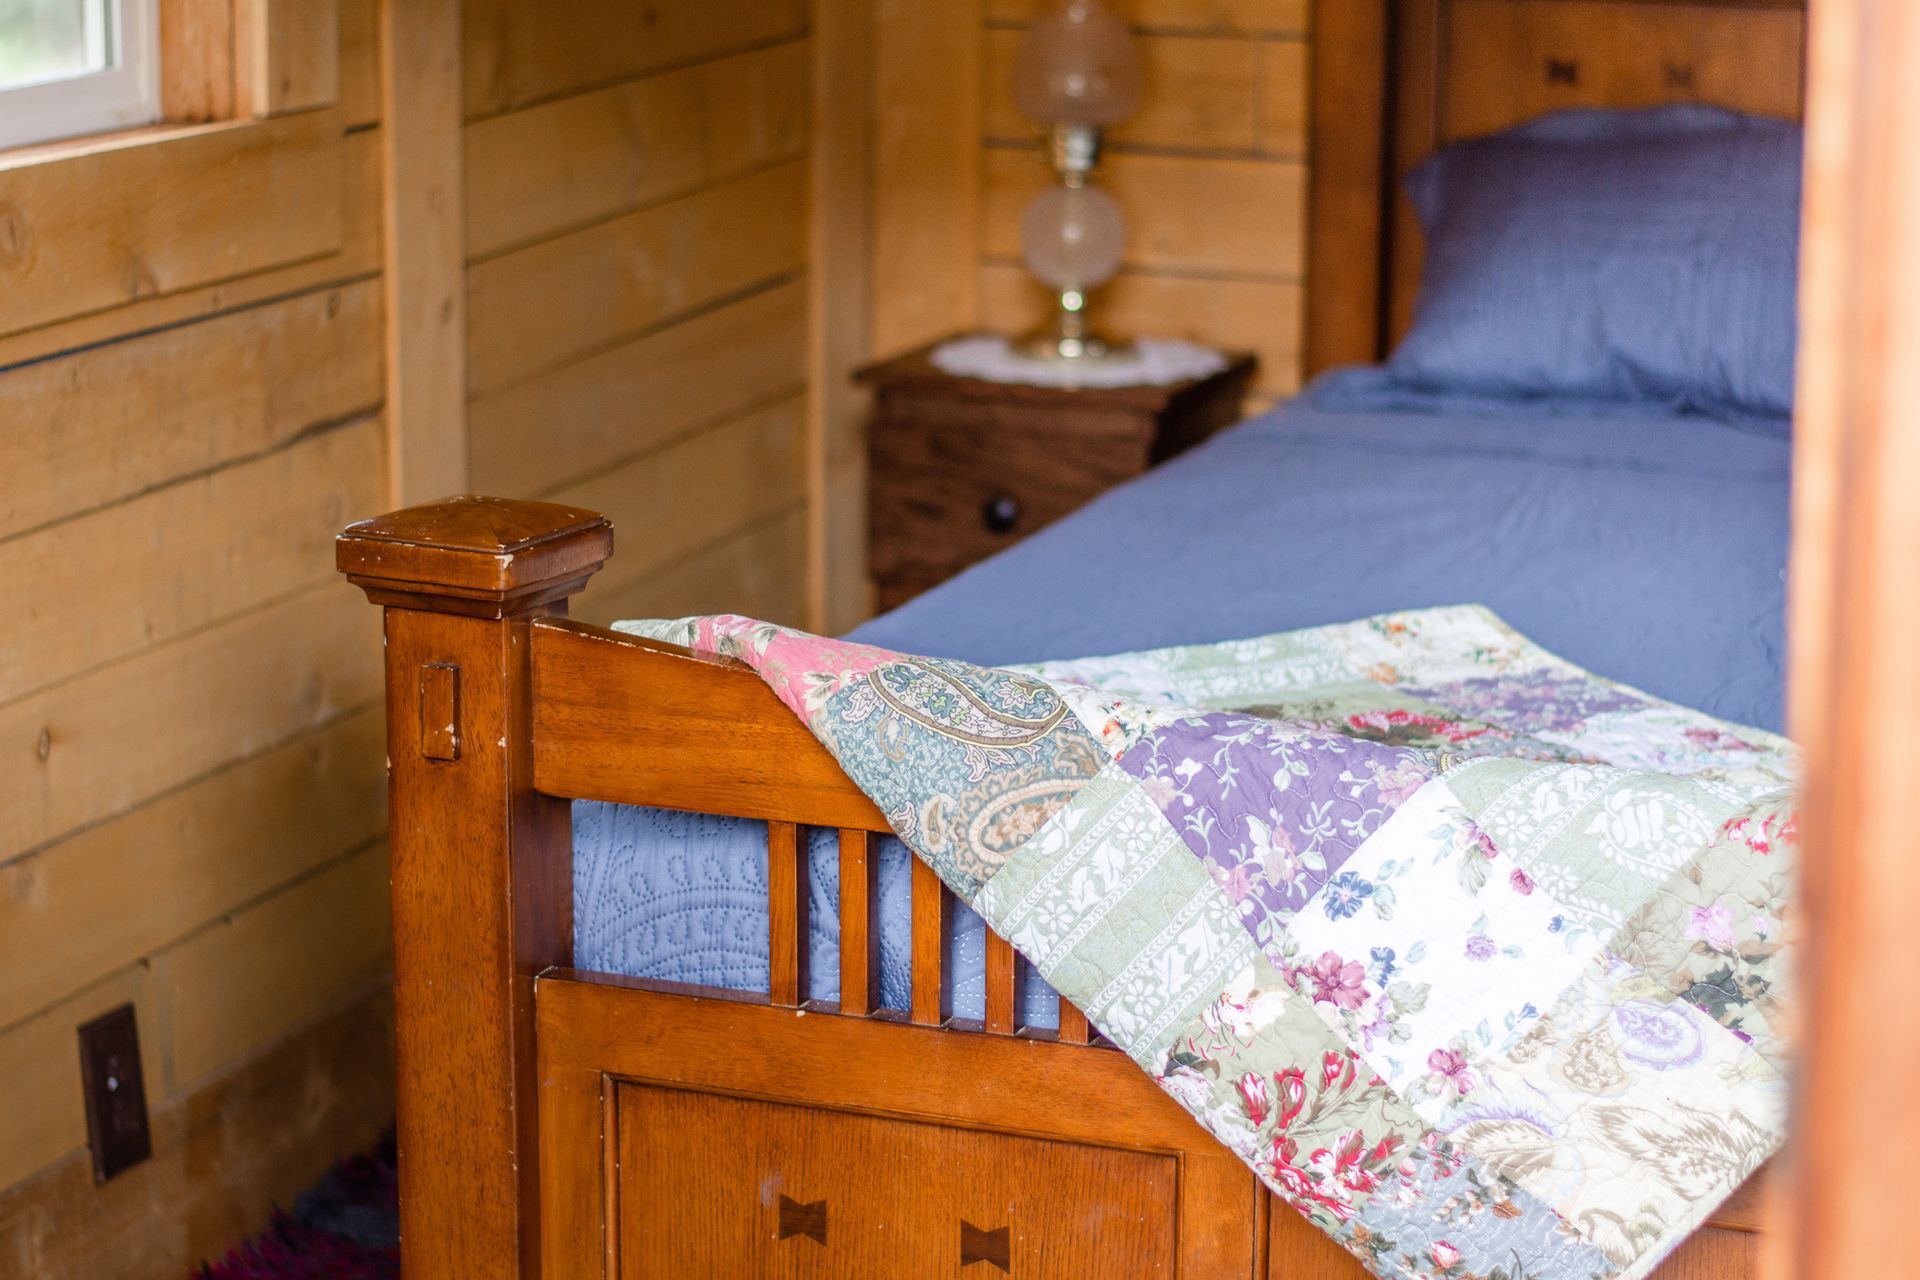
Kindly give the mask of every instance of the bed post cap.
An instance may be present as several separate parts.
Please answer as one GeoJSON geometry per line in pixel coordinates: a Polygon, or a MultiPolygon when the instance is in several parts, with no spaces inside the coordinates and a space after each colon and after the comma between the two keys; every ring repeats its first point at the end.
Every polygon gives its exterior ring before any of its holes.
{"type": "Polygon", "coordinates": [[[612,553],[612,527],[600,513],[564,505],[476,496],[457,496],[350,524],[336,539],[336,566],[375,603],[403,608],[498,618],[575,593],[612,553]]]}

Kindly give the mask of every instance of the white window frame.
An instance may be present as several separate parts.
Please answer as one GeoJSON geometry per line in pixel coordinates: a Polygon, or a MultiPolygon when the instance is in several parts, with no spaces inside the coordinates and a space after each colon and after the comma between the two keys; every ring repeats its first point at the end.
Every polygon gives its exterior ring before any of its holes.
{"type": "Polygon", "coordinates": [[[157,0],[107,0],[107,29],[88,33],[88,40],[101,40],[114,56],[105,70],[0,90],[0,149],[128,128],[153,122],[161,117],[157,0]]]}

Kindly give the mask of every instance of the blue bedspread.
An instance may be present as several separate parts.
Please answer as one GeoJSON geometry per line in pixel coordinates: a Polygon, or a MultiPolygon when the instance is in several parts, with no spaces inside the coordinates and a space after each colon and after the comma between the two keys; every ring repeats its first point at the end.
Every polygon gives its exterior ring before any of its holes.
{"type": "MultiPolygon", "coordinates": [[[[1784,597],[1790,444],[1779,429],[1598,407],[1447,403],[1388,391],[1371,371],[1349,371],[1093,503],[1080,512],[852,634],[892,648],[998,664],[1233,638],[1440,604],[1483,603],[1537,642],[1592,671],[1728,719],[1776,730],[1782,726],[1784,597]]],[[[575,805],[576,964],[584,968],[761,990],[766,986],[764,830],[759,825],[583,803],[575,805]]],[[[883,1002],[906,1005],[907,852],[889,840],[881,862],[883,1002]]],[[[824,838],[813,846],[813,995],[837,995],[834,856],[824,838]]],[[[955,1014],[978,1017],[982,971],[980,923],[969,912],[955,923],[955,1014]]],[[[1036,977],[1023,991],[1023,1022],[1051,1026],[1051,1004],[1036,977]]]]}

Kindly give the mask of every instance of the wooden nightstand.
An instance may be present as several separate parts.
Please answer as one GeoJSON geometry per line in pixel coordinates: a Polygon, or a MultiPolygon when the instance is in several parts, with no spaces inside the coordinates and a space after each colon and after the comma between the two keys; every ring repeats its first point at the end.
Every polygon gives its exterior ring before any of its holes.
{"type": "Polygon", "coordinates": [[[956,377],[933,366],[926,348],[862,370],[856,377],[874,390],[875,404],[869,440],[870,563],[880,610],[890,609],[1076,509],[1105,490],[1191,447],[1240,418],[1242,398],[1257,364],[1252,354],[1230,354],[1227,367],[1209,377],[1162,386],[1069,390],[956,377]]]}

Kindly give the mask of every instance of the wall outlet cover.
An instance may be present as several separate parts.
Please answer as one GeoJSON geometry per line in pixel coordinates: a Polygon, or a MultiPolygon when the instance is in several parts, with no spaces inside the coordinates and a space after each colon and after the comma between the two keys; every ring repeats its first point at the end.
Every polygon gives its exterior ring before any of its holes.
{"type": "Polygon", "coordinates": [[[86,1116],[96,1184],[102,1183],[151,1156],[151,1141],[135,1010],[129,1002],[78,1028],[86,1116]]]}

